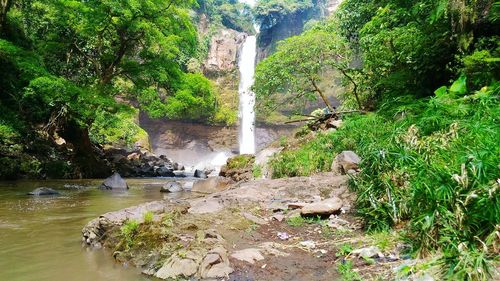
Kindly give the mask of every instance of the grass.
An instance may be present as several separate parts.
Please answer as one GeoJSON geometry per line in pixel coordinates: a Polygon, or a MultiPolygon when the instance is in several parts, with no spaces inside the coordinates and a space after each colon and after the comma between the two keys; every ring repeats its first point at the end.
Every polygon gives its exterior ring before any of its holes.
{"type": "Polygon", "coordinates": [[[370,235],[374,245],[378,247],[382,252],[386,252],[390,250],[395,248],[398,238],[398,234],[394,232],[384,231],[380,231],[382,232],[377,232],[373,233],[370,235]]]}
{"type": "Polygon", "coordinates": [[[353,266],[351,261],[344,261],[340,263],[339,264],[337,269],[341,276],[341,277],[343,281],[361,281],[363,280],[358,272],[353,271],[353,266]]]}
{"type": "Polygon", "coordinates": [[[262,177],[263,173],[262,168],[262,166],[258,164],[254,164],[253,167],[252,171],[253,177],[257,179],[262,177]]]}
{"type": "Polygon", "coordinates": [[[153,223],[154,215],[151,211],[146,211],[148,212],[144,213],[144,222],[145,224],[149,224],[153,223]]]}
{"type": "Polygon", "coordinates": [[[245,169],[254,163],[254,156],[252,155],[248,155],[244,154],[242,155],[238,155],[229,159],[227,165],[228,169],[245,169]]]}
{"type": "Polygon", "coordinates": [[[128,248],[132,247],[133,243],[133,239],[136,234],[137,234],[140,224],[135,220],[128,220],[128,221],[124,223],[120,230],[121,231],[121,235],[126,244],[128,248]]]}
{"type": "Polygon", "coordinates": [[[301,227],[305,225],[306,224],[321,224],[322,222],[321,218],[319,216],[317,217],[306,217],[298,216],[294,216],[292,217],[291,217],[286,220],[287,224],[293,227],[301,227]]]}
{"type": "MultiPolygon", "coordinates": [[[[482,280],[489,275],[492,261],[498,262],[495,248],[498,243],[498,227],[500,220],[499,186],[497,180],[500,176],[499,162],[500,156],[500,123],[498,119],[500,115],[499,97],[500,87],[498,83],[465,96],[455,96],[450,93],[423,100],[400,98],[386,102],[378,112],[345,118],[343,127],[335,132],[319,134],[315,139],[296,148],[290,148],[273,159],[270,163],[274,177],[306,176],[316,172],[328,171],[335,155],[344,150],[353,150],[363,158],[360,175],[352,180],[351,188],[358,193],[357,211],[365,220],[365,226],[370,231],[386,231],[395,226],[403,226],[405,240],[412,246],[413,254],[421,257],[442,252],[441,262],[443,278],[454,279],[482,280]]],[[[381,236],[376,242],[380,248],[390,247],[391,241],[381,236]]]]}
{"type": "Polygon", "coordinates": [[[336,254],[337,257],[344,256],[346,256],[350,254],[353,250],[353,249],[352,245],[348,244],[342,244],[338,250],[336,254]]]}

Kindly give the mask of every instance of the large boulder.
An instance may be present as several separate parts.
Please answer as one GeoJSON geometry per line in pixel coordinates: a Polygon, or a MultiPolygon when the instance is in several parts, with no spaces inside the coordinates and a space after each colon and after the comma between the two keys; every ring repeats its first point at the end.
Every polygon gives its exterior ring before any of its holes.
{"type": "Polygon", "coordinates": [[[229,179],[222,177],[212,177],[207,179],[198,181],[193,184],[192,191],[195,192],[209,194],[222,191],[228,189],[233,182],[231,179],[229,179]]]}
{"type": "Polygon", "coordinates": [[[41,188],[36,188],[36,189],[28,193],[28,195],[39,196],[53,195],[57,195],[61,194],[57,191],[51,188],[43,187],[39,187],[41,188]]]}
{"type": "Polygon", "coordinates": [[[178,182],[169,182],[163,186],[160,191],[163,192],[171,193],[183,191],[183,189],[180,183],[178,182]]]}
{"type": "Polygon", "coordinates": [[[334,161],[332,163],[331,168],[332,172],[336,175],[344,175],[348,173],[350,171],[358,171],[359,169],[359,165],[361,161],[361,159],[357,154],[352,151],[343,151],[335,157],[334,161]]]}
{"type": "Polygon", "coordinates": [[[108,189],[128,189],[128,185],[126,181],[120,176],[120,174],[115,172],[112,176],[109,177],[101,184],[101,188],[108,189]]]}
{"type": "Polygon", "coordinates": [[[302,206],[301,213],[303,215],[330,215],[334,213],[339,212],[343,205],[343,201],[337,197],[333,197],[333,198],[326,199],[321,201],[308,204],[306,204],[303,208],[302,206]]]}

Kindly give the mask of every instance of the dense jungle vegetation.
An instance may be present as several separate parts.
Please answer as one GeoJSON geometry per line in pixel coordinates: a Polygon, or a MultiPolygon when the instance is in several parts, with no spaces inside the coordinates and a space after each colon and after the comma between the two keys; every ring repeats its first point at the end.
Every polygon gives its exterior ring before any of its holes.
{"type": "Polygon", "coordinates": [[[200,36],[195,28],[201,14],[207,16],[214,30],[224,27],[245,31],[252,27],[251,12],[248,7],[234,0],[146,1],[139,0],[121,1],[76,1],[42,0],[37,1],[1,0],[0,29],[0,148],[0,179],[21,176],[38,177],[43,174],[53,177],[66,177],[75,170],[74,162],[90,163],[80,170],[90,169],[96,162],[90,155],[95,154],[95,145],[113,144],[121,146],[133,146],[136,142],[147,143],[147,135],[137,124],[139,108],[154,118],[186,119],[209,123],[218,122],[225,123],[227,114],[219,114],[218,94],[212,82],[201,73],[201,63],[206,56],[211,34],[200,36]],[[53,144],[61,137],[65,139],[68,149],[63,149],[53,144]],[[80,162],[72,158],[79,155],[83,158],[80,162]],[[197,62],[194,67],[189,67],[193,60],[197,62]]]}
{"type": "Polygon", "coordinates": [[[313,26],[301,35],[282,41],[276,53],[258,64],[254,89],[260,102],[259,110],[276,108],[281,102],[301,104],[304,99],[323,97],[320,82],[333,77],[324,74],[334,72],[347,89],[340,94],[343,101],[341,109],[334,109],[326,102],[326,106],[338,111],[358,109],[365,113],[344,115],[344,123],[341,129],[330,133],[321,133],[297,147],[289,147],[272,161],[273,177],[301,176],[328,170],[336,154],[343,150],[354,150],[363,158],[361,176],[352,179],[352,187],[358,194],[358,214],[363,217],[369,230],[376,231],[397,227],[412,246],[413,255],[438,257],[419,267],[438,267],[445,280],[485,280],[491,278],[492,268],[498,266],[500,231],[499,179],[500,175],[500,124],[499,120],[500,76],[500,2],[484,0],[424,0],[402,1],[345,0],[331,19],[313,26]]]}

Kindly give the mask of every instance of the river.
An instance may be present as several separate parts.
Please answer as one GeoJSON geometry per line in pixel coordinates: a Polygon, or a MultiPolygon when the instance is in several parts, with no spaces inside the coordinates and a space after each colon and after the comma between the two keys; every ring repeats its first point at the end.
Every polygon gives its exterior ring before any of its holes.
{"type": "Polygon", "coordinates": [[[98,250],[91,250],[81,246],[81,229],[87,222],[103,213],[117,210],[150,201],[162,199],[167,196],[184,196],[189,193],[177,194],[163,194],[159,192],[160,186],[171,179],[127,179],[131,190],[124,192],[103,191],[96,188],[103,180],[77,180],[0,182],[0,280],[11,281],[104,281],[117,280],[128,281],[149,280],[134,267],[116,263],[108,251],[98,250]],[[54,188],[60,192],[62,196],[52,197],[33,197],[25,194],[30,191],[43,186],[54,188]],[[63,187],[68,184],[87,186],[82,189],[63,187]]]}

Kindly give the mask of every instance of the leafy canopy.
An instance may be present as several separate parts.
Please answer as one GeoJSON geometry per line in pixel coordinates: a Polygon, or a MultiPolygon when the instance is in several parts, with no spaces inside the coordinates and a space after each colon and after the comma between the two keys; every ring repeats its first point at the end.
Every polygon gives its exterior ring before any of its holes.
{"type": "Polygon", "coordinates": [[[324,100],[325,105],[332,109],[320,86],[321,81],[324,79],[324,73],[331,70],[336,70],[347,71],[349,66],[350,52],[346,41],[336,33],[332,33],[320,28],[316,28],[308,31],[298,36],[292,37],[283,41],[279,44],[276,52],[257,65],[256,72],[255,84],[253,88],[259,100],[269,107],[276,107],[278,101],[283,102],[283,96],[285,96],[285,103],[299,103],[307,99],[315,99],[315,94],[324,100]]]}

